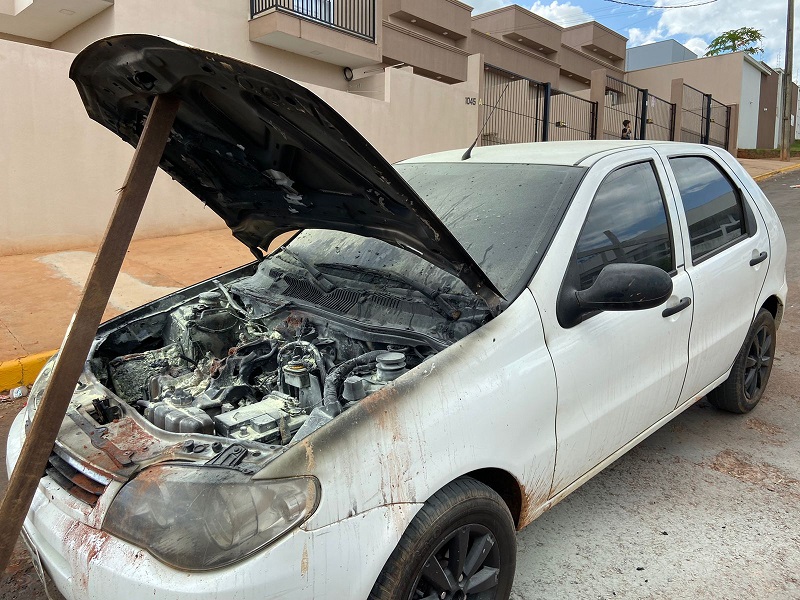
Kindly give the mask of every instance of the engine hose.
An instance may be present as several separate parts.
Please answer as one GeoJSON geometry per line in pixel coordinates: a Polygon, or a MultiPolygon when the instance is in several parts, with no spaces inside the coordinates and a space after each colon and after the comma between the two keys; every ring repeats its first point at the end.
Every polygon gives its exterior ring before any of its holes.
{"type": "Polygon", "coordinates": [[[386,350],[377,350],[366,353],[342,363],[332,370],[325,380],[323,396],[322,402],[323,406],[341,406],[338,399],[338,389],[341,383],[356,367],[368,364],[376,360],[377,357],[386,353],[386,350]]]}

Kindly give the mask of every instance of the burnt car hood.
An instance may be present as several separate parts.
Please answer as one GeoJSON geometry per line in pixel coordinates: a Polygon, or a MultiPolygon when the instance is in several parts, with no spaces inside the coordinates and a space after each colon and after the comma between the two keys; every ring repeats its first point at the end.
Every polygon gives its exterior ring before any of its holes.
{"type": "Polygon", "coordinates": [[[135,147],[139,139],[153,98],[160,94],[176,95],[182,102],[159,166],[225,220],[235,236],[258,256],[279,233],[302,228],[335,229],[376,238],[412,251],[459,278],[493,307],[503,297],[448,229],[392,167],[345,119],[312,92],[283,76],[247,63],[151,35],[119,35],[96,41],[77,55],[70,70],[89,116],[135,147]]]}

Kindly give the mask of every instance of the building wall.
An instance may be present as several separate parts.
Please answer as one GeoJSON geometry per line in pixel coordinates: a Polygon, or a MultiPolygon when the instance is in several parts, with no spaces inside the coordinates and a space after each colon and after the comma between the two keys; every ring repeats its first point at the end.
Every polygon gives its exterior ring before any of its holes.
{"type": "Polygon", "coordinates": [[[683,78],[685,83],[712,95],[717,100],[727,105],[739,103],[741,99],[743,52],[727,54],[629,72],[625,78],[628,82],[639,87],[644,88],[664,99],[669,99],[671,94],[671,79],[683,78]]]}
{"type": "Polygon", "coordinates": [[[779,142],[777,135],[778,127],[778,109],[779,111],[778,99],[779,81],[780,77],[779,73],[774,72],[769,75],[762,74],[760,86],[759,108],[757,141],[756,142],[758,148],[775,148],[779,142]]]}
{"type": "Polygon", "coordinates": [[[249,26],[249,0],[167,0],[116,0],[114,5],[52,42],[51,48],[76,53],[96,39],[123,33],[149,33],[175,39],[194,46],[237,58],[259,65],[297,80],[342,90],[348,87],[342,73],[342,67],[250,41],[249,26]]]}
{"type": "Polygon", "coordinates": [[[631,71],[674,63],[698,58],[697,55],[681,44],[674,40],[665,40],[662,41],[627,49],[626,54],[626,68],[631,71]]]}
{"type": "Polygon", "coordinates": [[[741,97],[739,109],[738,148],[756,148],[760,108],[759,104],[760,98],[761,72],[744,60],[741,67],[741,97]]]}
{"type": "MultiPolygon", "coordinates": [[[[67,75],[73,54],[0,39],[0,88],[0,140],[0,196],[3,200],[5,218],[0,221],[0,255],[92,245],[100,241],[134,150],[87,116],[74,85],[67,75]]],[[[389,69],[383,77],[384,97],[373,98],[317,86],[309,86],[353,124],[390,162],[424,153],[468,146],[477,134],[479,107],[465,100],[478,96],[479,75],[482,68],[479,57],[471,57],[468,82],[451,86],[417,76],[406,70],[389,69]]],[[[154,237],[222,227],[222,221],[162,171],[158,173],[137,229],[136,237],[154,237]]]]}

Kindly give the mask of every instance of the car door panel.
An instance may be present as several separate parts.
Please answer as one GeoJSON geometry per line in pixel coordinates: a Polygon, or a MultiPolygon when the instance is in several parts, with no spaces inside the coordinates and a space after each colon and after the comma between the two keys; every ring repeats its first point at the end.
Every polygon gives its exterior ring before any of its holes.
{"type": "MultiPolygon", "coordinates": [[[[555,366],[558,390],[558,403],[556,423],[557,453],[555,475],[551,494],[556,494],[674,409],[681,390],[688,362],[688,338],[694,311],[692,285],[683,267],[682,245],[673,243],[672,294],[664,305],[646,310],[618,312],[599,312],[572,327],[565,328],[559,324],[556,313],[558,291],[542,282],[562,279],[569,266],[596,193],[606,178],[621,166],[650,161],[659,181],[665,177],[663,166],[650,148],[624,154],[628,159],[612,156],[598,162],[587,175],[556,237],[531,286],[542,316],[548,346],[555,366]],[[663,316],[664,309],[674,309],[663,316]]],[[[673,240],[680,240],[679,227],[668,186],[661,185],[662,201],[670,219],[666,225],[673,240]]],[[[630,194],[631,202],[620,205],[619,211],[636,211],[636,190],[630,194]]],[[[614,240],[613,231],[605,235],[614,240]]]]}
{"type": "MultiPolygon", "coordinates": [[[[725,164],[720,162],[710,150],[701,149],[696,155],[673,155],[665,157],[669,181],[678,201],[683,243],[686,259],[686,267],[694,292],[695,310],[689,345],[689,364],[685,382],[677,404],[690,399],[729,370],[743,342],[754,315],[754,308],[761,292],[769,266],[769,238],[763,218],[746,189],[735,184],[736,180],[725,164]],[[705,244],[703,236],[692,232],[693,213],[704,212],[707,216],[719,209],[715,206],[716,200],[694,207],[692,198],[701,196],[707,187],[709,197],[725,183],[730,185],[742,204],[742,223],[747,232],[715,249],[705,244]],[[700,170],[690,173],[685,166],[691,160],[713,165],[720,170],[721,180],[704,185],[699,179],[700,170]]],[[[721,228],[733,228],[735,224],[725,224],[721,228]]],[[[719,232],[709,232],[708,237],[719,232]]]]}

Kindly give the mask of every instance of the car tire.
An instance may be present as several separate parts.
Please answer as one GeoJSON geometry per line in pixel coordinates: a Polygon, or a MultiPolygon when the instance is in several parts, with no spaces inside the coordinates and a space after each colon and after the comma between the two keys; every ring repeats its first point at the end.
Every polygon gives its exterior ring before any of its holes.
{"type": "Polygon", "coordinates": [[[752,410],[759,402],[767,385],[774,361],[776,334],[775,322],[771,313],[765,309],[761,309],[750,327],[744,343],[735,360],[729,377],[725,382],[708,394],[708,399],[714,407],[734,413],[743,414],[752,410]]]}
{"type": "Polygon", "coordinates": [[[414,600],[418,598],[437,598],[481,600],[508,600],[512,586],[516,561],[516,542],[514,521],[504,501],[493,489],[471,478],[463,477],[452,482],[434,494],[423,506],[412,521],[384,567],[369,596],[369,600],[414,600]],[[450,557],[455,553],[460,559],[453,561],[450,557]]]}

